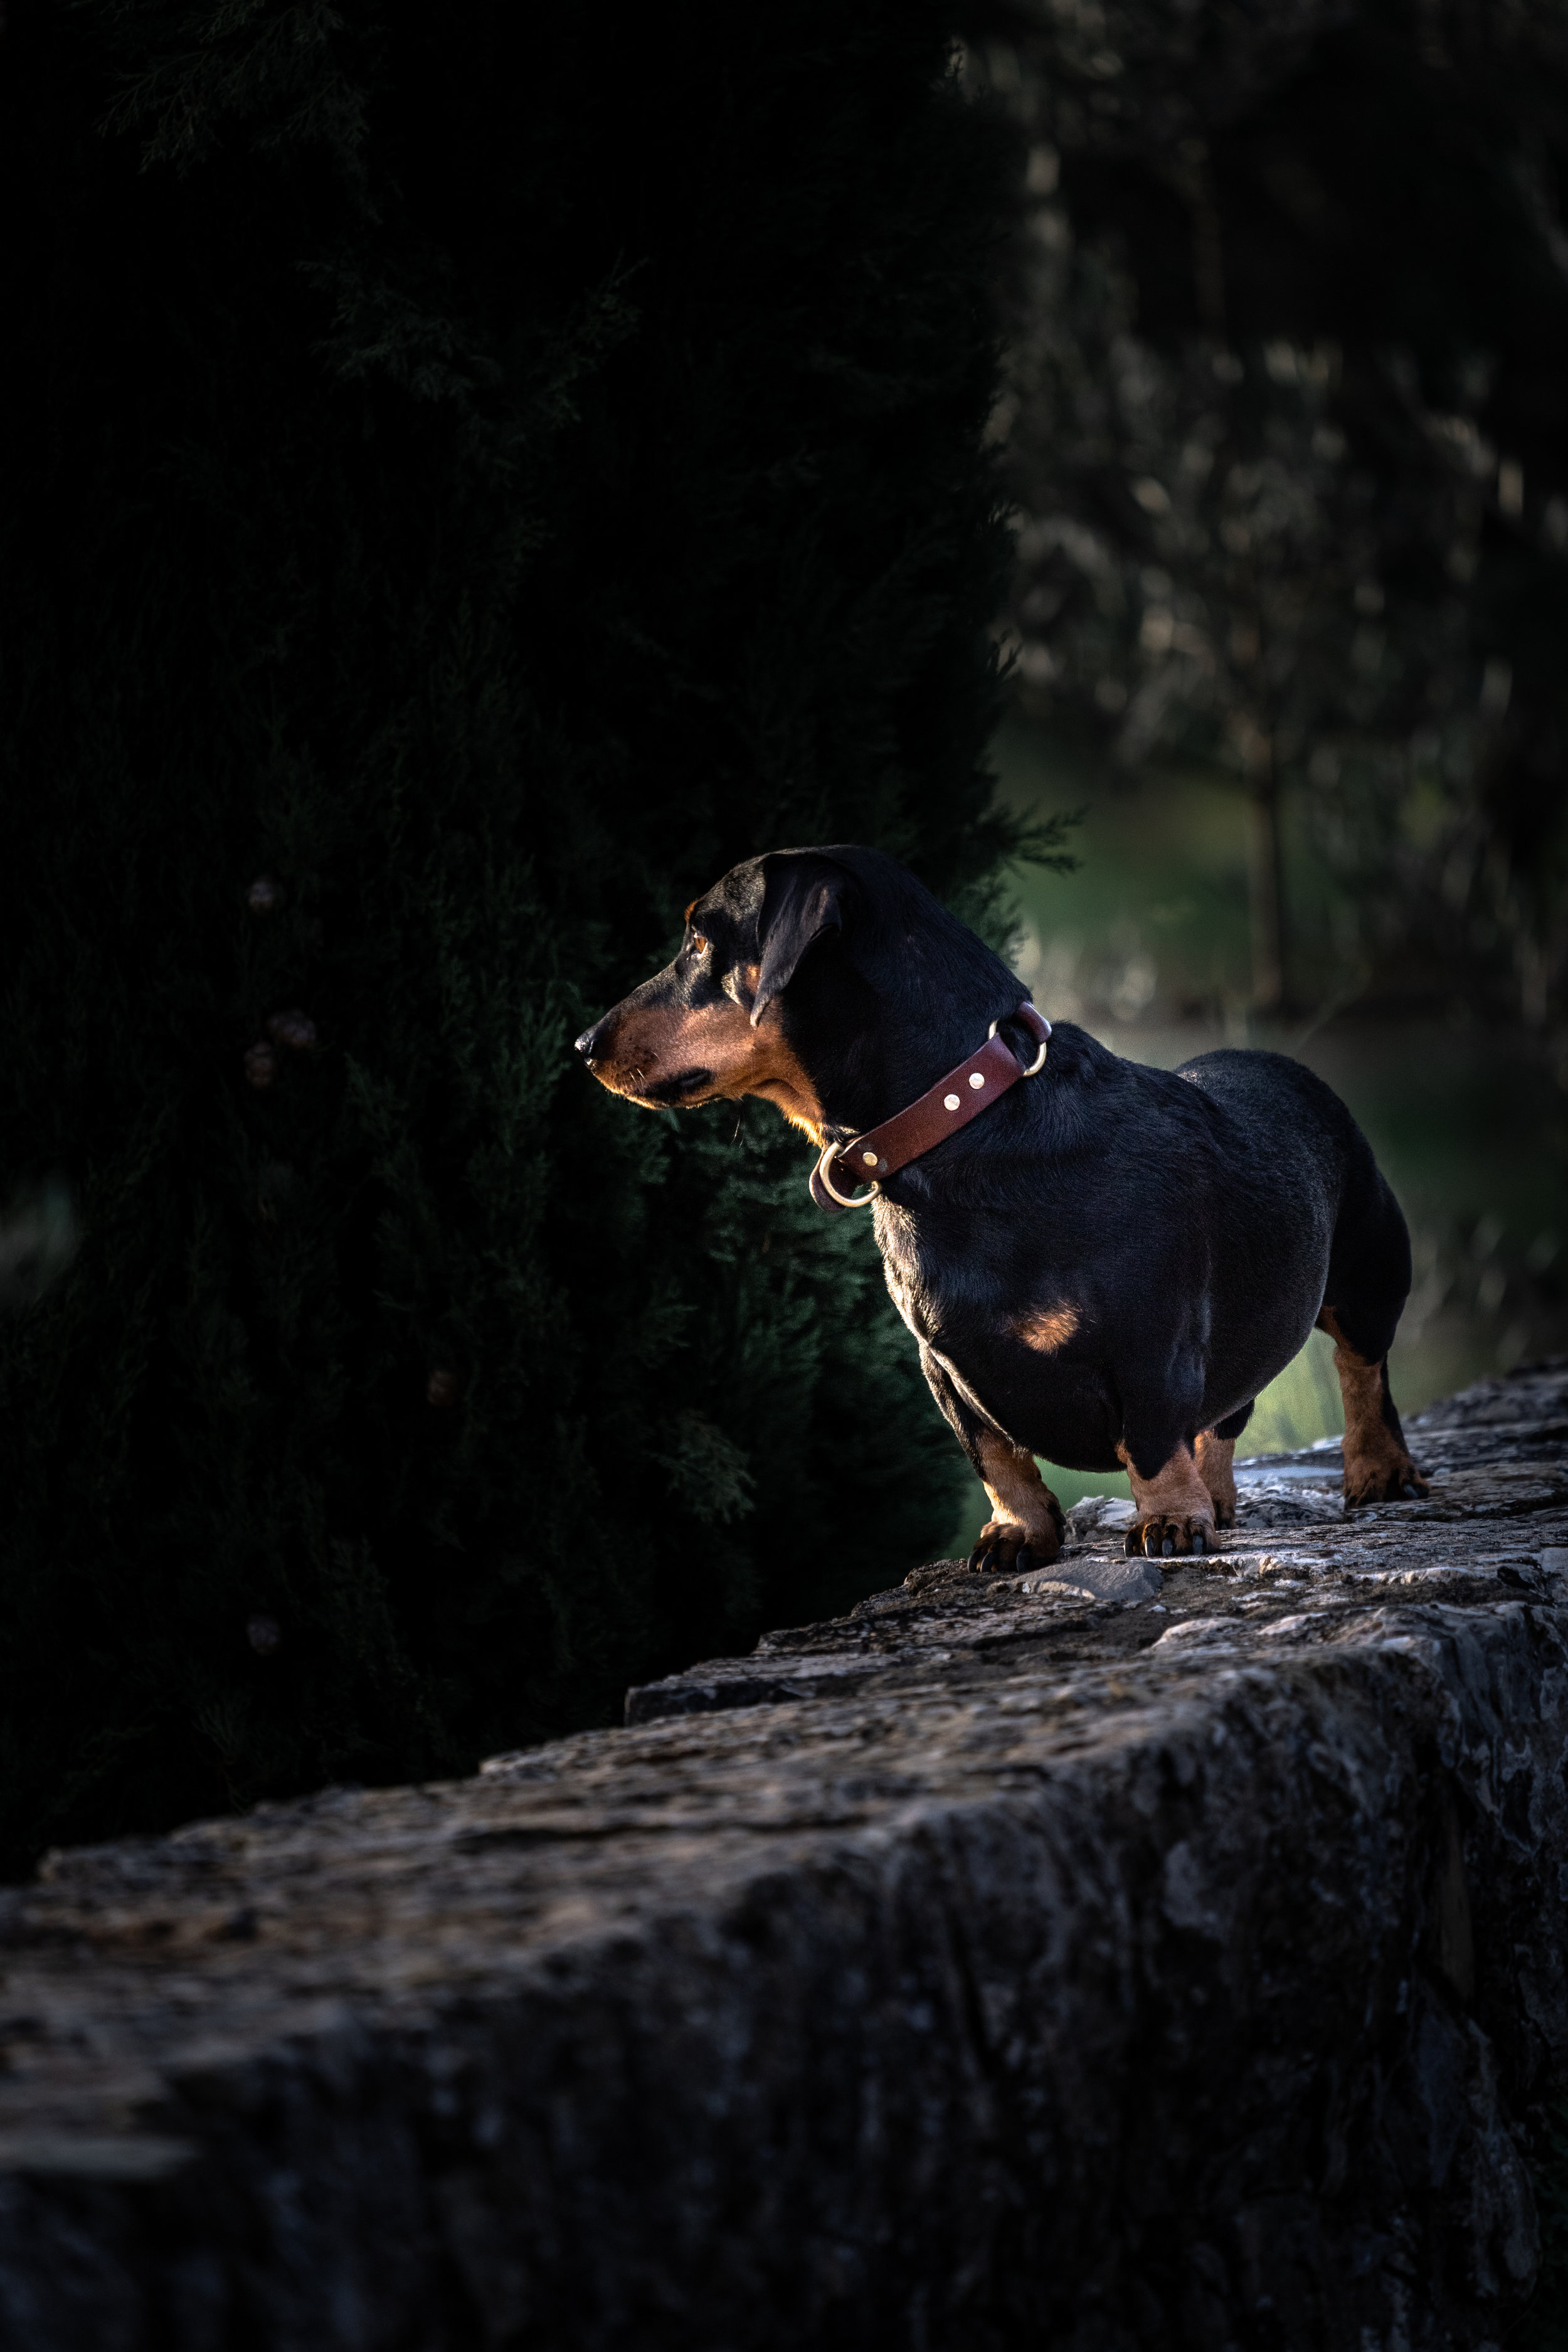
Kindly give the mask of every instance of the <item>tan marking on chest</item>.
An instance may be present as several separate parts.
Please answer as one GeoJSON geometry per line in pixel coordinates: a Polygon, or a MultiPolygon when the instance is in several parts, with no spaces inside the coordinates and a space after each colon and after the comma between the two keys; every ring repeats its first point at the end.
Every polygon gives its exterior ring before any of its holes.
{"type": "Polygon", "coordinates": [[[1049,1353],[1064,1347],[1079,1329],[1081,1318],[1076,1307],[1066,1301],[1052,1307],[1035,1308],[1013,1319],[1010,1327],[1016,1336],[1026,1345],[1040,1352],[1049,1353]]]}

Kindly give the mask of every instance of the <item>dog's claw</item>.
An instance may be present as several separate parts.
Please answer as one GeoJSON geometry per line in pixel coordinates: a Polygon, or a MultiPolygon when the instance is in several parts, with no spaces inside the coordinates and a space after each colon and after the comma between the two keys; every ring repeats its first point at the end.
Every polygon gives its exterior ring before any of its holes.
{"type": "Polygon", "coordinates": [[[1019,1549],[1013,1564],[1014,1573],[1025,1574],[1030,1571],[1037,1564],[1031,1549],[1026,1545],[1019,1549]]]}
{"type": "Polygon", "coordinates": [[[1194,1515],[1176,1518],[1155,1513],[1129,1528],[1124,1541],[1127,1555],[1142,1555],[1151,1559],[1181,1559],[1190,1554],[1200,1556],[1222,1551],[1224,1547],[1209,1519],[1194,1515]]]}
{"type": "Polygon", "coordinates": [[[1405,1457],[1389,1467],[1380,1462],[1360,1466],[1347,1466],[1344,1483],[1345,1507],[1348,1511],[1378,1504],[1426,1498],[1431,1489],[1414,1463],[1405,1457]]]}

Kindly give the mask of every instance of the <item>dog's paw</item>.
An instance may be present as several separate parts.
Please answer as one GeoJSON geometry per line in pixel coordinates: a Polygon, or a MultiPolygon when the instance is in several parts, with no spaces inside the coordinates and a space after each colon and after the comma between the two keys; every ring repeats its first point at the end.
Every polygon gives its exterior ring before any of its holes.
{"type": "Polygon", "coordinates": [[[1236,1506],[1233,1498],[1221,1496],[1213,1496],[1214,1523],[1216,1529],[1232,1528],[1236,1523],[1236,1506]]]}
{"type": "Polygon", "coordinates": [[[1394,1461],[1380,1458],[1369,1464],[1346,1464],[1343,1483],[1346,1508],[1384,1502],[1420,1499],[1429,1495],[1429,1486],[1407,1454],[1400,1454],[1394,1461]]]}
{"type": "Polygon", "coordinates": [[[1156,1559],[1164,1557],[1199,1555],[1217,1551],[1220,1548],[1214,1520],[1195,1515],[1154,1513],[1129,1527],[1125,1540],[1125,1553],[1156,1559]]]}
{"type": "Polygon", "coordinates": [[[1018,1522],[994,1518],[983,1528],[968,1560],[970,1570],[989,1574],[1022,1573],[1057,1559],[1060,1548],[1060,1525],[1033,1534],[1018,1522]]]}

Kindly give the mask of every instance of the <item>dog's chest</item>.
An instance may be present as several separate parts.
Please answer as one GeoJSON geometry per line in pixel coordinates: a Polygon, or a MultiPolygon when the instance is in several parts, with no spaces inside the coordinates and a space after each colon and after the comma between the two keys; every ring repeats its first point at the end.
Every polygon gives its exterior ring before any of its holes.
{"type": "Polygon", "coordinates": [[[919,1317],[919,1254],[907,1220],[879,1202],[873,1212],[873,1223],[889,1292],[902,1320],[918,1339],[928,1336],[919,1317]]]}
{"type": "Polygon", "coordinates": [[[941,1264],[934,1253],[922,1248],[918,1229],[907,1213],[879,1208],[875,1212],[877,1236],[889,1294],[902,1320],[918,1340],[932,1345],[940,1339],[944,1326],[944,1286],[941,1278],[941,1264]]]}

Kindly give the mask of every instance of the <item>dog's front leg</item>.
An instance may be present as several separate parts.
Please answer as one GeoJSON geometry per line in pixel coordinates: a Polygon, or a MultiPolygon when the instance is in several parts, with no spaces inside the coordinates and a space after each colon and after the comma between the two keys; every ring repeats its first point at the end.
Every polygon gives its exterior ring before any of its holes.
{"type": "Polygon", "coordinates": [[[970,1556],[971,1569],[1016,1572],[1055,1561],[1059,1552],[1066,1523],[1060,1504],[1042,1478],[1032,1453],[1013,1444],[981,1417],[959,1389],[947,1366],[928,1344],[921,1341],[921,1364],[936,1402],[958,1436],[984,1484],[994,1515],[983,1529],[970,1556]]]}
{"type": "Polygon", "coordinates": [[[1054,1561],[1059,1553],[1065,1522],[1060,1505],[1041,1476],[1035,1456],[987,1427],[978,1431],[975,1448],[977,1465],[994,1515],[982,1530],[969,1559],[972,1569],[1021,1571],[1054,1561]]]}
{"type": "Polygon", "coordinates": [[[1216,1504],[1198,1464],[1192,1443],[1180,1441],[1155,1470],[1145,1456],[1143,1471],[1125,1441],[1116,1448],[1128,1471],[1136,1517],[1125,1540],[1125,1552],[1155,1558],[1211,1552],[1220,1549],[1215,1525],[1216,1504]]]}

